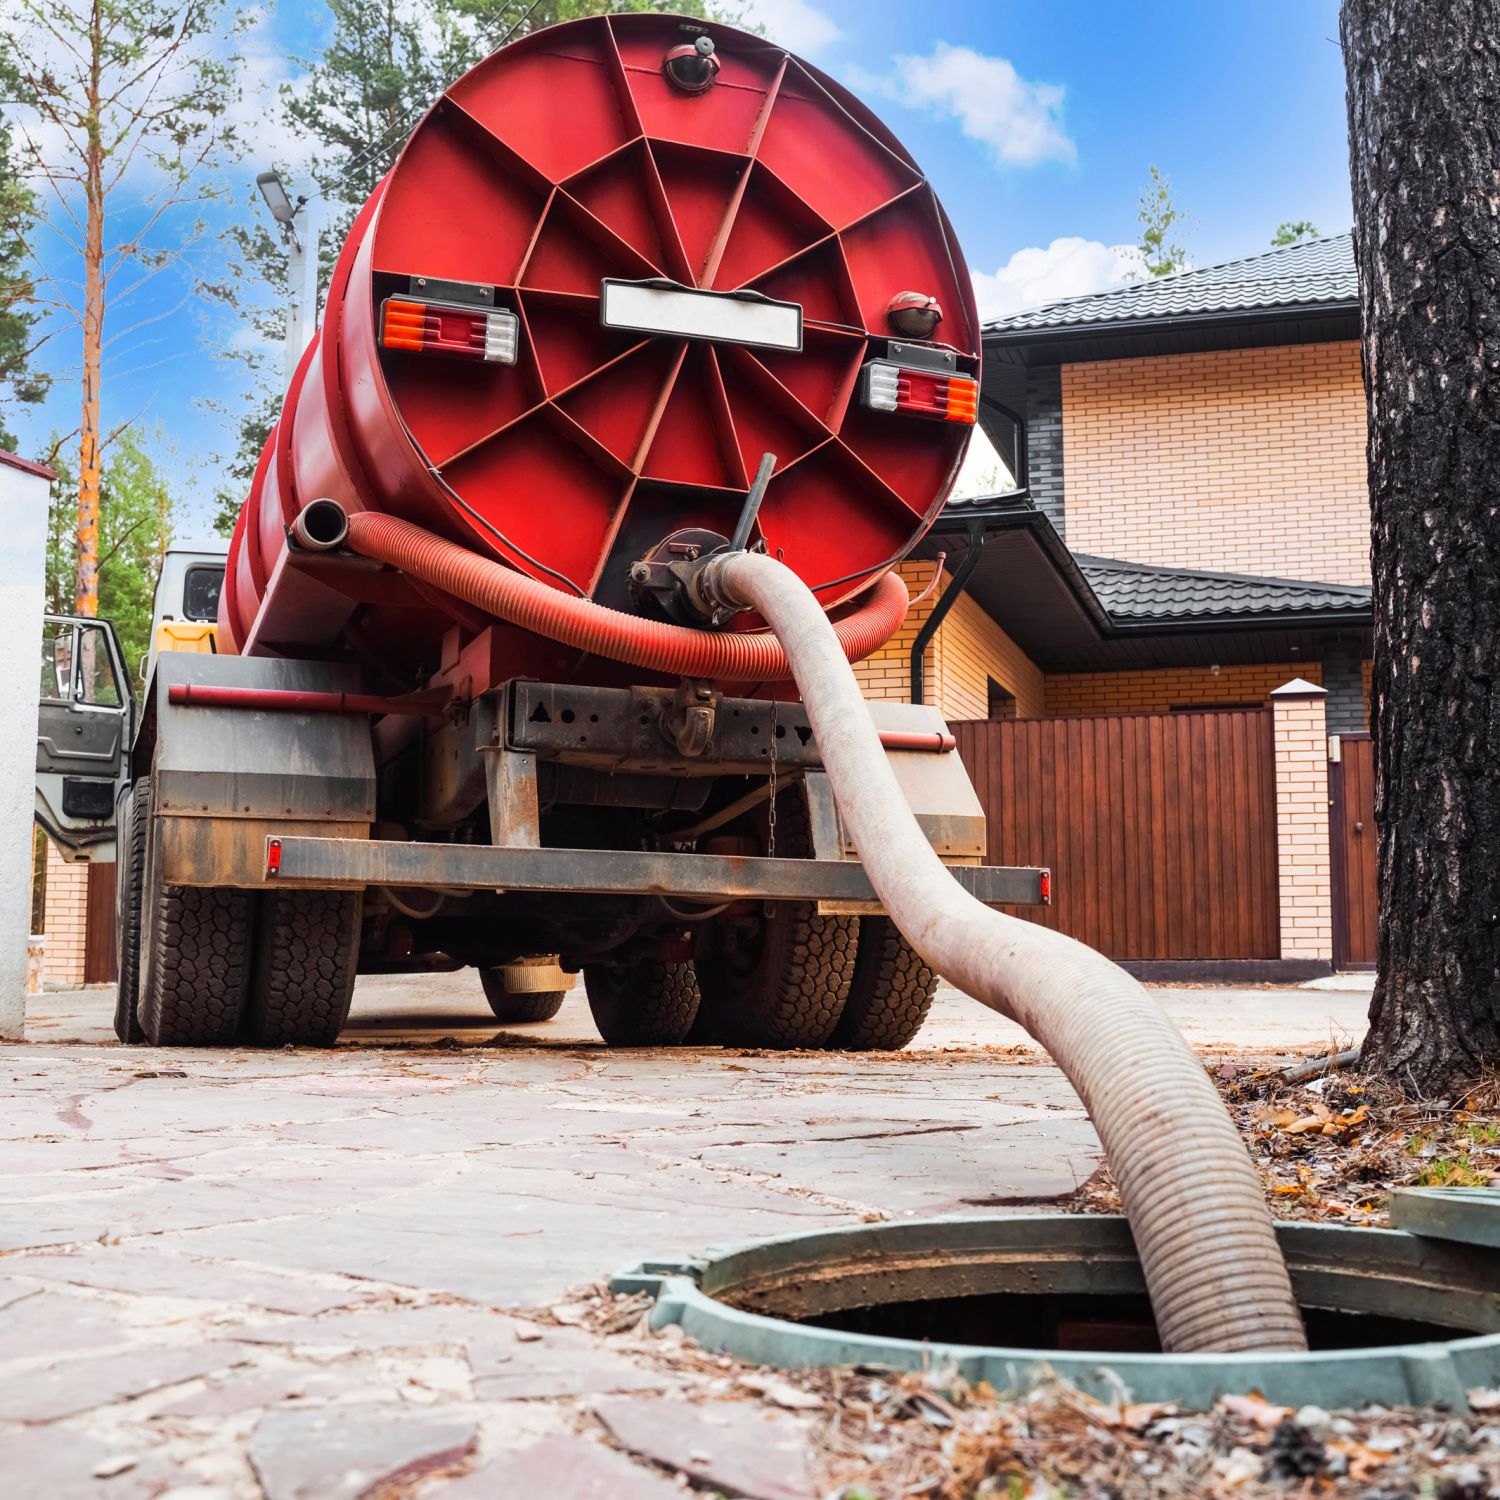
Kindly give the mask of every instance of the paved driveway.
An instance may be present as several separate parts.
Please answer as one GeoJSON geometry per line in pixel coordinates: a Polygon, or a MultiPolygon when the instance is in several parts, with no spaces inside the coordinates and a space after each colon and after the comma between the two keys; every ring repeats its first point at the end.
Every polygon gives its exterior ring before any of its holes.
{"type": "MultiPolygon", "coordinates": [[[[594,1405],[625,1391],[678,1399],[680,1378],[636,1346],[556,1324],[546,1310],[630,1260],[842,1222],[1056,1204],[1097,1166],[1098,1142],[1066,1083],[1014,1027],[949,991],[911,1052],[880,1056],[604,1050],[577,991],[553,1023],[497,1031],[470,976],[363,980],[346,1040],[334,1051],[154,1051],[113,1045],[108,989],[44,997],[35,1008],[27,1044],[0,1046],[0,1465],[6,1496],[235,1496],[678,1494],[653,1472],[600,1447],[594,1405]],[[540,1471],[578,1475],[578,1488],[531,1488],[540,1471]]],[[[1358,1027],[1364,996],[1281,990],[1160,992],[1196,1042],[1250,1051],[1319,1042],[1358,1027]]]]}

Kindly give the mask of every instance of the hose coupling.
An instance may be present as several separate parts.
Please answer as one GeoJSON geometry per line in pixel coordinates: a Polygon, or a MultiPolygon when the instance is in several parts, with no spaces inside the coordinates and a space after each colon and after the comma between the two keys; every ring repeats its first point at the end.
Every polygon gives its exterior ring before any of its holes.
{"type": "Polygon", "coordinates": [[[311,552],[332,551],[343,545],[348,535],[349,527],[348,516],[342,505],[329,498],[312,499],[299,513],[289,527],[291,539],[299,549],[311,552]]]}

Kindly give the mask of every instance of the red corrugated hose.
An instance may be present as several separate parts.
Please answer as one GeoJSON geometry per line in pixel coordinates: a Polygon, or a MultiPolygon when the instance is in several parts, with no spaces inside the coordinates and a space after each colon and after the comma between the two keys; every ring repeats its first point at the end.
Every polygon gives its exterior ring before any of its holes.
{"type": "MultiPolygon", "coordinates": [[[[745,682],[780,681],[793,676],[788,657],[773,632],[716,633],[638,617],[569,595],[386,513],[350,513],[346,545],[360,554],[388,564],[483,611],[536,634],[588,652],[666,674],[745,682]]],[[[905,584],[896,573],[886,573],[850,613],[831,623],[844,657],[853,663],[871,654],[892,637],[905,618],[910,598],[905,584]]]]}

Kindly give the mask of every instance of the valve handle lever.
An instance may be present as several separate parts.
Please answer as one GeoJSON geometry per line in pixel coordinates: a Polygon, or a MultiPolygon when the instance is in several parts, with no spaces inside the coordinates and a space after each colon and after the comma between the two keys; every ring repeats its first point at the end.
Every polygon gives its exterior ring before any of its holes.
{"type": "Polygon", "coordinates": [[[767,452],[762,457],[736,525],[729,547],[730,552],[743,551],[747,548],[752,530],[777,461],[774,454],[767,452]]]}

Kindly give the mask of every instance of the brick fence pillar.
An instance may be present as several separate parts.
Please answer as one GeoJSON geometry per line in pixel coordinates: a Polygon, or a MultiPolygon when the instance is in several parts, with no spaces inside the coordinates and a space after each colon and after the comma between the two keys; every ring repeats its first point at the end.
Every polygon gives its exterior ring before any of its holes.
{"type": "Polygon", "coordinates": [[[44,914],[45,948],[44,981],[49,988],[77,988],[83,985],[85,972],[89,865],[65,862],[52,841],[48,838],[44,914]]]}
{"type": "Polygon", "coordinates": [[[1278,865],[1280,945],[1282,960],[1331,962],[1333,921],[1327,764],[1326,691],[1298,677],[1269,694],[1273,713],[1278,865]]]}

